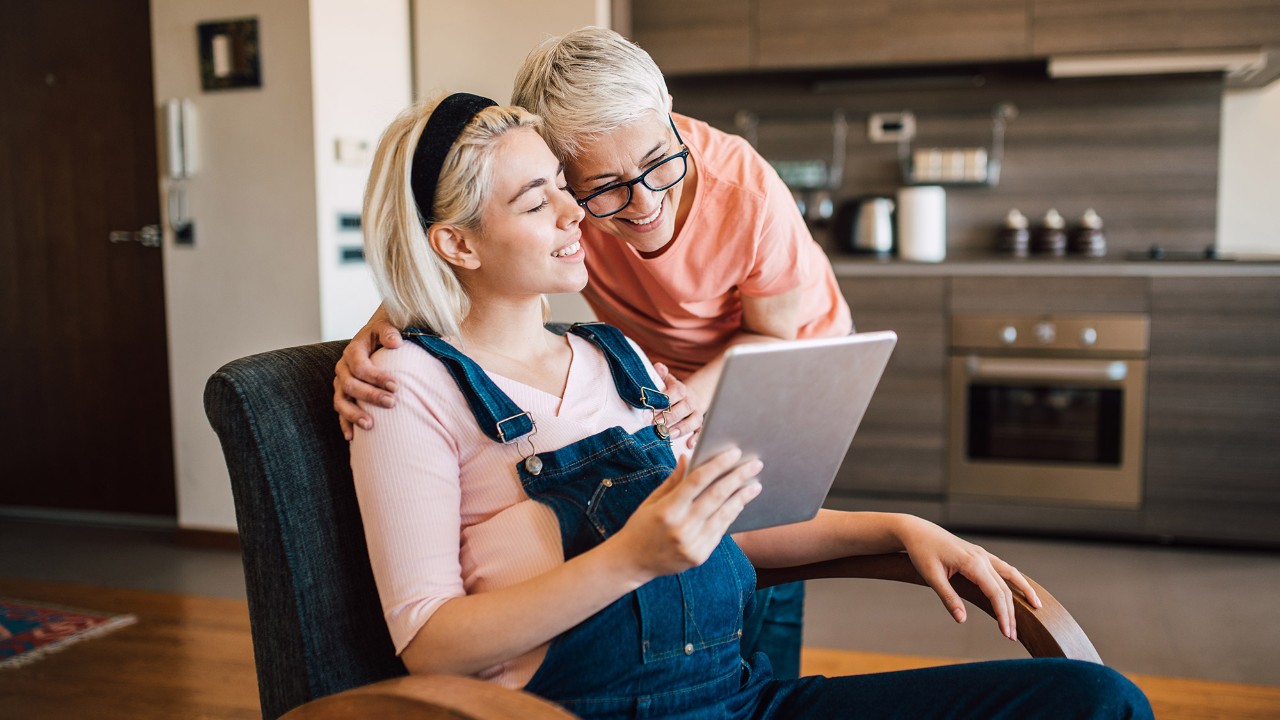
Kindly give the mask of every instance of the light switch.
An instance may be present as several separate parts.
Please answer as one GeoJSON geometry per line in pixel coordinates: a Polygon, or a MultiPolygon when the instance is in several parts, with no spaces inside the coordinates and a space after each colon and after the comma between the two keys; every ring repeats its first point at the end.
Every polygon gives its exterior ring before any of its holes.
{"type": "Polygon", "coordinates": [[[360,138],[340,137],[335,140],[335,160],[341,163],[361,164],[370,162],[372,149],[369,141],[360,138]]]}

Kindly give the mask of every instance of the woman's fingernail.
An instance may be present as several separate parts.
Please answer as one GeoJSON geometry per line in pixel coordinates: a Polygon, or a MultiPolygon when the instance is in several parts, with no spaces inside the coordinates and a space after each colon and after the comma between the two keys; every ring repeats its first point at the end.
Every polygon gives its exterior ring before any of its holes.
{"type": "Polygon", "coordinates": [[[386,384],[386,387],[389,391],[394,393],[397,389],[397,384],[393,381],[391,381],[386,384]]]}
{"type": "Polygon", "coordinates": [[[388,408],[393,408],[396,403],[395,397],[389,395],[385,395],[380,398],[380,403],[383,407],[388,408]]]}
{"type": "Polygon", "coordinates": [[[372,424],[370,418],[362,418],[358,421],[358,425],[363,429],[367,430],[371,429],[372,424]]]}

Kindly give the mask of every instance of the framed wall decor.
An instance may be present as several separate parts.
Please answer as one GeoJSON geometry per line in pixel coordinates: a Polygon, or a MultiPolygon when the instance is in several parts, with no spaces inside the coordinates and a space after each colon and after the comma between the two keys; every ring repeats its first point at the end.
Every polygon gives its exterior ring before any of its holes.
{"type": "Polygon", "coordinates": [[[258,21],[256,17],[200,23],[198,27],[198,46],[202,88],[207,91],[262,87],[261,56],[258,31],[258,21]]]}

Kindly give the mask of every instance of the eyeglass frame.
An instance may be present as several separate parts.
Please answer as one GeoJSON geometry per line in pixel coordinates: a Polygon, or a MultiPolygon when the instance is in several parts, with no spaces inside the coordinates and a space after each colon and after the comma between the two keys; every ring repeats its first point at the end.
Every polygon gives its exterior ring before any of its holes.
{"type": "Polygon", "coordinates": [[[593,217],[600,219],[611,217],[625,210],[635,197],[633,187],[637,184],[643,184],[645,188],[653,192],[659,192],[673,187],[681,182],[687,175],[690,150],[682,139],[672,117],[669,114],[669,123],[682,150],[664,158],[631,180],[614,183],[599,189],[580,199],[574,196],[575,202],[593,217]],[[682,158],[685,164],[685,170],[676,180],[660,188],[653,188],[644,179],[653,171],[678,157],[682,158]],[[624,187],[627,191],[627,199],[617,210],[604,214],[598,214],[589,208],[587,204],[591,199],[624,187]]]}

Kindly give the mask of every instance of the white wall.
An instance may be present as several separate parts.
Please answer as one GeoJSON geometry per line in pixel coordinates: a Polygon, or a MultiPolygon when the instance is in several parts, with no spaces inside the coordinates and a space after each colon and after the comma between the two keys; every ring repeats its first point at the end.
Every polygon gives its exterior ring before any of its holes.
{"type": "Polygon", "coordinates": [[[510,99],[516,69],[531,49],[544,39],[587,25],[610,25],[610,4],[605,0],[540,0],[536,2],[520,2],[512,0],[412,0],[414,17],[415,67],[417,97],[427,97],[442,91],[463,91],[475,93],[505,104],[510,99]]]}
{"type": "Polygon", "coordinates": [[[1217,242],[1219,249],[1231,253],[1259,253],[1280,254],[1280,81],[1276,81],[1261,89],[1231,90],[1225,92],[1222,115],[1217,242]]]}
{"type": "Polygon", "coordinates": [[[220,446],[203,413],[202,394],[205,381],[222,363],[257,351],[319,341],[321,333],[316,233],[316,184],[311,95],[311,59],[307,0],[155,0],[151,3],[154,80],[157,105],[170,98],[192,98],[199,115],[200,172],[188,182],[189,215],[195,220],[195,246],[175,246],[168,236],[163,250],[179,521],[181,528],[235,528],[231,494],[220,446]],[[263,87],[203,93],[197,59],[196,26],[198,22],[251,16],[259,18],[263,87]]]}
{"type": "Polygon", "coordinates": [[[381,131],[412,101],[409,7],[408,0],[311,0],[311,51],[317,196],[317,214],[322,335],[326,340],[348,338],[364,325],[381,300],[365,262],[340,263],[340,248],[363,246],[360,231],[339,231],[338,216],[341,212],[360,216],[363,192],[372,164],[372,154],[381,131]],[[351,154],[341,160],[336,154],[337,139],[345,140],[351,154]],[[362,158],[355,148],[362,143],[366,149],[362,158]]]}

